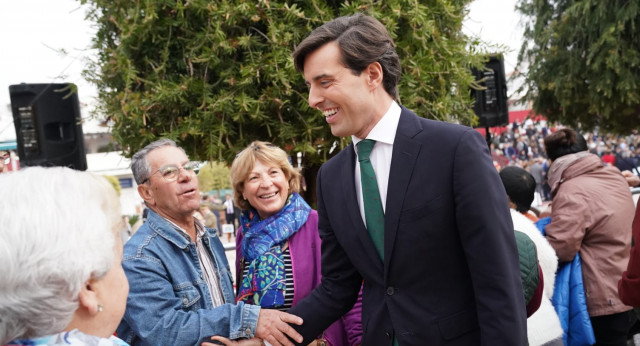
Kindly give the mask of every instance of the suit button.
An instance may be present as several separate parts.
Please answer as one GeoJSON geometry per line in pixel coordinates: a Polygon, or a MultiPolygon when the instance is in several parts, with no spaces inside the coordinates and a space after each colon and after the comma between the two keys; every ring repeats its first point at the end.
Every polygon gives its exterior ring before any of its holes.
{"type": "Polygon", "coordinates": [[[389,339],[391,339],[391,334],[389,332],[385,332],[385,336],[389,339]]]}
{"type": "Polygon", "coordinates": [[[386,291],[386,294],[390,296],[392,296],[395,292],[395,291],[394,287],[388,287],[386,291]]]}

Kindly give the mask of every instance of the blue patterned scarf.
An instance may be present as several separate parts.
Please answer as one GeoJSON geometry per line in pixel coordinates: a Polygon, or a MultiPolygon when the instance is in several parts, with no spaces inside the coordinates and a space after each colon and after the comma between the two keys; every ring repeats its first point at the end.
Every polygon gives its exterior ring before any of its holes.
{"type": "Polygon", "coordinates": [[[237,300],[267,308],[275,308],[283,306],[286,286],[286,279],[284,261],[282,250],[283,243],[292,235],[296,233],[306,222],[311,211],[310,207],[299,194],[293,193],[288,198],[282,210],[261,221],[258,214],[253,208],[242,212],[239,218],[242,226],[244,237],[242,244],[242,255],[249,263],[247,274],[243,278],[237,300]]]}

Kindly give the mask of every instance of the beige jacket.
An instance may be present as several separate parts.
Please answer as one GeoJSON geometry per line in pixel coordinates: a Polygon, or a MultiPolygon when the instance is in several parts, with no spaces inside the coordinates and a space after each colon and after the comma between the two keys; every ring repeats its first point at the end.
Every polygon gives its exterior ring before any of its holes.
{"type": "Polygon", "coordinates": [[[552,203],[551,223],[546,227],[547,239],[561,262],[571,261],[576,253],[580,252],[586,299],[590,316],[600,316],[623,312],[632,309],[622,303],[617,294],[617,283],[626,267],[630,255],[631,229],[635,208],[628,185],[617,168],[603,165],[599,157],[586,151],[560,157],[551,164],[549,171],[549,181],[553,198],[552,203]]]}

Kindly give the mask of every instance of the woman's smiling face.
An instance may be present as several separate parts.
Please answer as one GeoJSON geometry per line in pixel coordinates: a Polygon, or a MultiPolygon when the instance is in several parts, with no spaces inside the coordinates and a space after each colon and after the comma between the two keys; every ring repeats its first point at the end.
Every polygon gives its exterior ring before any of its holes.
{"type": "Polygon", "coordinates": [[[266,164],[259,160],[257,160],[244,182],[243,196],[258,213],[261,219],[267,218],[279,212],[284,206],[289,194],[289,184],[288,179],[280,167],[274,164],[266,164]]]}

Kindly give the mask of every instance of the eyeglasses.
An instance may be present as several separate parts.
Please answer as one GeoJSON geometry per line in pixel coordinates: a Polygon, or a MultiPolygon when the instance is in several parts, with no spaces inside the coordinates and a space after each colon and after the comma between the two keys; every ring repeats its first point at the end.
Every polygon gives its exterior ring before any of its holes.
{"type": "Polygon", "coordinates": [[[180,167],[175,165],[171,165],[163,166],[153,173],[147,178],[140,183],[143,184],[150,180],[150,176],[159,172],[165,181],[170,182],[177,180],[179,176],[181,168],[187,172],[192,172],[197,175],[199,172],[202,163],[198,161],[191,161],[180,167]]]}

